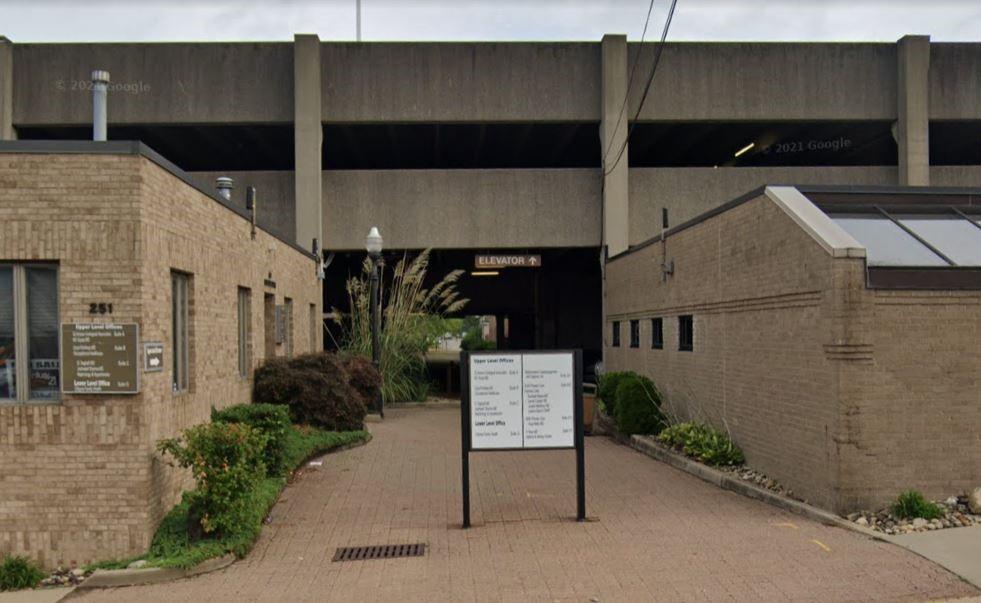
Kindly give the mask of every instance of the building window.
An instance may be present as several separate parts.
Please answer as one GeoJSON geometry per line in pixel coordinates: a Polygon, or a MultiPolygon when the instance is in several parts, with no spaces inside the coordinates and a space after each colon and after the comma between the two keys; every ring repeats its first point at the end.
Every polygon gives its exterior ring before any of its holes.
{"type": "Polygon", "coordinates": [[[683,315],[678,318],[679,344],[679,351],[693,351],[693,341],[694,337],[693,322],[693,315],[683,315]]]}
{"type": "Polygon", "coordinates": [[[250,327],[251,307],[251,290],[247,288],[239,287],[237,296],[238,304],[238,367],[239,375],[243,378],[248,378],[251,364],[250,350],[251,352],[251,331],[250,327]]]}
{"type": "Polygon", "coordinates": [[[612,321],[612,347],[620,347],[620,321],[612,321]]]}
{"type": "Polygon", "coordinates": [[[663,319],[659,317],[651,319],[652,339],[652,349],[663,349],[663,319]]]}
{"type": "Polygon", "coordinates": [[[290,298],[285,298],[284,317],[283,316],[284,335],[285,353],[287,358],[292,358],[294,350],[293,307],[293,300],[290,298]]]}
{"type": "Polygon", "coordinates": [[[0,400],[20,402],[58,400],[60,392],[60,360],[57,268],[52,265],[8,265],[0,265],[0,400]]]}
{"type": "Polygon", "coordinates": [[[630,320],[630,348],[639,348],[640,340],[640,324],[639,320],[630,320]]]}
{"type": "Polygon", "coordinates": [[[317,311],[316,304],[309,304],[309,344],[310,352],[314,353],[318,352],[317,345],[319,322],[317,318],[317,311]]]}
{"type": "Polygon", "coordinates": [[[265,293],[263,302],[264,334],[264,359],[272,358],[275,356],[276,336],[276,307],[274,294],[265,293]]]}
{"type": "Polygon", "coordinates": [[[172,271],[171,275],[172,289],[172,348],[173,363],[172,386],[174,392],[183,392],[189,389],[190,358],[189,323],[189,287],[190,275],[172,271]]]}

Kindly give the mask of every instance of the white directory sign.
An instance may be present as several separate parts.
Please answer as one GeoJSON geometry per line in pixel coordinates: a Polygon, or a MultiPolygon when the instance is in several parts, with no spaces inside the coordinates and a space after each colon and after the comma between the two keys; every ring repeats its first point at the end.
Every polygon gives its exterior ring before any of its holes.
{"type": "Polygon", "coordinates": [[[575,406],[575,380],[574,357],[573,353],[521,353],[475,354],[470,356],[469,380],[470,396],[471,445],[473,449],[571,448],[575,446],[574,412],[575,406]]]}

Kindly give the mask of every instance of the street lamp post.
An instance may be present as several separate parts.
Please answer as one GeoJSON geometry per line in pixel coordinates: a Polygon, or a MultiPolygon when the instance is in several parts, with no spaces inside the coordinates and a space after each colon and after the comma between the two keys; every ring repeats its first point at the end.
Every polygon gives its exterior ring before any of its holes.
{"type": "MultiPolygon", "coordinates": [[[[380,340],[380,311],[379,278],[381,253],[383,248],[383,240],[376,226],[372,226],[365,240],[365,247],[371,262],[370,287],[370,311],[372,346],[372,363],[380,374],[380,355],[381,351],[380,340]]],[[[380,392],[376,403],[380,417],[384,419],[384,403],[383,396],[380,392]]]]}

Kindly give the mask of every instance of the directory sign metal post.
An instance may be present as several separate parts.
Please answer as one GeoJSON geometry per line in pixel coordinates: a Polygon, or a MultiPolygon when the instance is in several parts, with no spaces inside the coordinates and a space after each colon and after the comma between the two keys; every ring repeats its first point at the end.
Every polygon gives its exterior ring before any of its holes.
{"type": "Polygon", "coordinates": [[[461,399],[463,527],[470,527],[469,454],[474,451],[499,451],[561,449],[574,449],[576,454],[577,504],[577,521],[585,520],[584,457],[584,440],[582,410],[582,359],[580,350],[570,351],[496,351],[463,353],[461,365],[461,399]]]}

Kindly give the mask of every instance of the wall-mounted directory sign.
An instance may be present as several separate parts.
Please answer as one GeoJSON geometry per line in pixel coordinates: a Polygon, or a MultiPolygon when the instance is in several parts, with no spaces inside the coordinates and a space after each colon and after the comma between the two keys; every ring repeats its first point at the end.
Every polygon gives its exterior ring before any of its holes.
{"type": "Polygon", "coordinates": [[[134,394],[139,392],[138,369],[138,324],[77,323],[62,325],[62,387],[65,394],[134,394]]]}
{"type": "Polygon", "coordinates": [[[582,415],[582,367],[581,352],[577,351],[491,352],[464,353],[461,364],[462,457],[464,510],[464,527],[470,526],[469,483],[469,452],[484,451],[559,449],[575,449],[577,464],[577,520],[585,519],[583,422],[582,415]]]}

